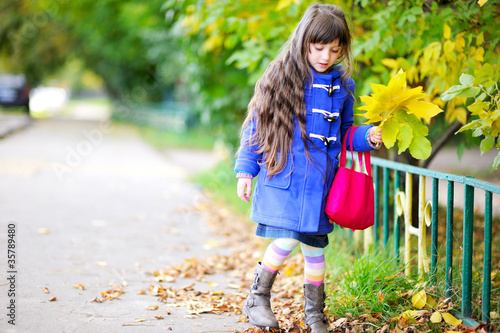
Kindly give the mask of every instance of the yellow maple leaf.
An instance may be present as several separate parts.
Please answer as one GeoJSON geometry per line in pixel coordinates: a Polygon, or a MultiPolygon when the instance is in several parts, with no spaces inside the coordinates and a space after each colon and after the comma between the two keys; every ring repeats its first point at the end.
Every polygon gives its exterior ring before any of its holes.
{"type": "Polygon", "coordinates": [[[427,96],[422,90],[422,87],[408,88],[406,81],[406,73],[401,70],[389,81],[387,86],[380,84],[370,83],[374,94],[359,97],[366,104],[357,109],[366,111],[361,115],[367,119],[366,124],[381,122],[377,127],[377,131],[382,130],[382,138],[386,147],[391,148],[397,139],[399,146],[399,154],[409,148],[412,156],[418,159],[425,159],[431,154],[431,143],[424,137],[428,134],[428,130],[420,119],[429,119],[444,111],[436,105],[422,100],[427,96]],[[402,128],[402,134],[398,134],[402,128]]]}
{"type": "Polygon", "coordinates": [[[452,326],[456,326],[462,323],[462,320],[460,320],[455,317],[449,313],[442,313],[443,318],[446,323],[452,326]]]}
{"type": "Polygon", "coordinates": [[[433,117],[444,110],[441,109],[436,105],[432,103],[420,101],[412,100],[407,102],[404,106],[408,111],[408,112],[413,114],[420,118],[428,118],[433,117]]]}
{"type": "Polygon", "coordinates": [[[427,295],[427,301],[426,305],[427,305],[431,308],[437,308],[437,303],[433,297],[429,295],[427,295]]]}
{"type": "Polygon", "coordinates": [[[429,311],[423,310],[405,310],[399,317],[399,319],[402,319],[406,321],[408,320],[412,320],[417,319],[429,313],[429,311]]]}
{"type": "Polygon", "coordinates": [[[399,317],[405,319],[403,320],[414,319],[417,312],[418,311],[412,310],[405,310],[399,317]]]}
{"type": "Polygon", "coordinates": [[[389,81],[387,86],[380,84],[371,83],[370,85],[374,93],[370,96],[361,96],[360,98],[367,105],[359,107],[359,110],[364,110],[367,112],[363,116],[369,120],[365,123],[372,123],[380,121],[385,121],[391,117],[397,110],[404,110],[415,115],[420,118],[429,118],[434,116],[443,111],[436,104],[421,101],[426,95],[420,86],[412,89],[407,89],[406,78],[406,73],[401,70],[389,81]]]}
{"type": "Polygon", "coordinates": [[[421,309],[426,305],[427,301],[427,296],[424,290],[421,290],[413,295],[412,298],[412,304],[415,308],[420,309],[421,309]]]}
{"type": "Polygon", "coordinates": [[[438,311],[435,312],[431,315],[430,320],[433,323],[440,323],[442,320],[443,319],[441,313],[438,311]]]}

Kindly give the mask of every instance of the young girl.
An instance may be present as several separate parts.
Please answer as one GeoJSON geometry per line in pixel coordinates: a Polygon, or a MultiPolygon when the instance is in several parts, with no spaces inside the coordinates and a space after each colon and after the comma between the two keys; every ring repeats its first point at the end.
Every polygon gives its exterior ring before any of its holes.
{"type": "MultiPolygon", "coordinates": [[[[324,313],[324,278],[325,270],[324,249],[328,243],[327,234],[333,231],[333,226],[324,212],[326,196],[333,180],[338,163],[337,159],[345,133],[353,123],[354,81],[350,78],[351,66],[350,50],[351,38],[344,13],[338,7],[325,4],[315,4],[308,8],[289,40],[276,59],[272,61],[263,76],[256,84],[254,95],[248,107],[248,114],[242,128],[242,137],[235,168],[238,179],[237,192],[242,200],[249,202],[252,194],[252,178],[258,175],[250,218],[258,223],[256,232],[258,236],[275,239],[267,249],[262,260],[257,266],[253,285],[245,302],[244,313],[253,325],[260,327],[280,328],[270,306],[270,291],[279,269],[292,250],[300,244],[305,260],[304,274],[305,312],[305,323],[311,327],[311,332],[322,333],[328,332],[326,327],[327,319],[324,313]]],[[[383,141],[373,126],[359,126],[354,133],[353,150],[368,151],[383,141]]]]}

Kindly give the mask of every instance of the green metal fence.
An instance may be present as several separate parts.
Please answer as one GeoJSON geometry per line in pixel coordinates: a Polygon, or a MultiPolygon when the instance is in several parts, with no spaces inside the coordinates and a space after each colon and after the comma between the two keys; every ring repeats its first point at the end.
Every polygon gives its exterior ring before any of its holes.
{"type": "Polygon", "coordinates": [[[445,279],[446,299],[451,300],[456,293],[453,282],[453,250],[456,245],[462,248],[462,301],[461,314],[465,325],[478,326],[477,322],[471,318],[472,314],[473,233],[475,190],[484,190],[484,200],[476,200],[480,210],[484,210],[484,250],[481,318],[476,318],[486,323],[490,322],[491,289],[493,196],[500,194],[500,186],[468,177],[439,172],[373,157],[372,162],[375,185],[375,225],[373,229],[373,243],[389,246],[389,235],[393,233],[395,256],[403,255],[406,266],[410,269],[409,261],[411,260],[412,236],[418,237],[418,273],[429,272],[433,283],[437,283],[436,278],[436,271],[438,263],[438,248],[445,245],[446,256],[445,263],[445,279]],[[457,207],[455,201],[455,184],[463,184],[463,225],[463,244],[454,244],[454,211],[457,207]],[[440,185],[446,185],[447,197],[444,203],[446,207],[446,235],[444,241],[438,239],[438,214],[440,185]],[[418,178],[418,207],[413,207],[414,195],[413,182],[418,178]],[[430,258],[427,254],[426,231],[429,227],[431,232],[430,258]],[[401,231],[404,231],[404,246],[400,245],[401,231]],[[418,215],[418,228],[413,220],[414,215],[418,215]],[[429,183],[432,191],[425,191],[429,183]],[[426,201],[426,195],[430,196],[430,200],[426,201]],[[393,221],[392,226],[390,222],[391,216],[393,221]]]}

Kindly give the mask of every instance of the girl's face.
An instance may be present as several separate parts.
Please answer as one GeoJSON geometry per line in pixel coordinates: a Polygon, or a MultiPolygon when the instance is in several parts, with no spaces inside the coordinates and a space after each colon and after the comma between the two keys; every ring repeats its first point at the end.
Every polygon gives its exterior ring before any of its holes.
{"type": "Polygon", "coordinates": [[[339,56],[342,48],[339,44],[339,40],[337,39],[332,42],[327,44],[313,43],[309,44],[308,60],[309,64],[313,67],[316,72],[321,73],[325,72],[327,69],[335,63],[339,56]]]}

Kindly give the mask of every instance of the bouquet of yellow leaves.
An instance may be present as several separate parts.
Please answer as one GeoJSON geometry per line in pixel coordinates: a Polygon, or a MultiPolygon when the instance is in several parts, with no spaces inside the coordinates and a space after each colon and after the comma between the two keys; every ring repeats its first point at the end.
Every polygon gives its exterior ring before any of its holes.
{"type": "Polygon", "coordinates": [[[360,107],[357,109],[366,111],[362,116],[368,119],[365,123],[367,124],[380,122],[376,131],[382,130],[382,137],[384,144],[387,148],[393,147],[397,140],[399,149],[397,154],[400,154],[408,149],[410,154],[417,159],[425,159],[430,156],[432,149],[430,141],[426,137],[428,134],[428,127],[424,124],[422,120],[434,117],[444,110],[432,103],[421,101],[427,95],[422,92],[422,87],[412,88],[414,89],[407,88],[406,77],[406,73],[401,70],[390,81],[387,86],[371,83],[371,87],[374,92],[371,96],[361,96],[360,98],[366,105],[360,107]]]}

